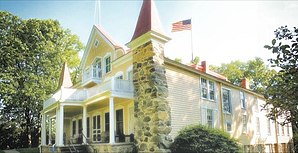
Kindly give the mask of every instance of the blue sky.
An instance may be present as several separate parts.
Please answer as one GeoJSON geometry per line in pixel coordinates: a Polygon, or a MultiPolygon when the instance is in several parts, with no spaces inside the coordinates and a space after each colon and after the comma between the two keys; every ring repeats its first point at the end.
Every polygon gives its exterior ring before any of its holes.
{"type": "MultiPolygon", "coordinates": [[[[270,43],[274,36],[273,32],[278,26],[288,25],[289,27],[298,26],[298,21],[296,16],[298,13],[298,1],[173,1],[157,0],[155,1],[162,25],[165,33],[173,39],[166,45],[165,52],[166,56],[172,58],[179,57],[183,59],[183,62],[187,62],[191,59],[190,35],[190,31],[176,32],[171,34],[171,24],[178,21],[191,18],[193,27],[193,49],[195,56],[200,56],[201,60],[206,60],[211,64],[219,65],[221,63],[239,59],[245,61],[258,56],[265,60],[273,56],[271,52],[264,49],[264,45],[270,43]]],[[[96,2],[92,0],[88,1],[71,0],[59,1],[58,0],[52,1],[21,1],[21,0],[0,1],[0,10],[8,11],[24,19],[34,18],[43,19],[55,19],[59,21],[64,28],[70,29],[73,33],[78,35],[83,43],[86,44],[93,24],[95,24],[94,18],[95,6],[96,2]]],[[[105,0],[100,2],[100,16],[101,25],[112,37],[117,42],[124,45],[131,40],[142,2],[143,1],[132,0],[134,1],[109,1],[105,0]]]]}

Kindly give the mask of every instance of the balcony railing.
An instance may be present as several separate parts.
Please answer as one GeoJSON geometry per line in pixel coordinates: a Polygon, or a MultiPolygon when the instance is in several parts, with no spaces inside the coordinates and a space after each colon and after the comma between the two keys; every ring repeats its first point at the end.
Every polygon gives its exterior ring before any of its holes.
{"type": "Polygon", "coordinates": [[[92,66],[87,67],[84,71],[83,74],[82,82],[85,83],[89,81],[93,81],[97,83],[100,83],[102,78],[102,70],[99,68],[95,68],[92,66]]]}
{"type": "Polygon", "coordinates": [[[115,96],[117,96],[127,98],[133,98],[133,85],[132,81],[128,80],[124,80],[113,78],[110,80],[97,85],[90,88],[81,89],[77,89],[63,88],[58,91],[54,94],[53,94],[51,98],[44,102],[44,109],[50,106],[58,101],[63,102],[83,102],[97,95],[99,95],[106,92],[110,92],[115,96]]]}

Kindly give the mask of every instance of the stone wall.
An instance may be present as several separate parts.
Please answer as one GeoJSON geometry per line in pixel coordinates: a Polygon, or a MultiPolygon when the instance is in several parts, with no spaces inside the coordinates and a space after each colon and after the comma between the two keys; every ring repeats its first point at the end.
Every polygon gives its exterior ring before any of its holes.
{"type": "Polygon", "coordinates": [[[169,105],[166,99],[168,95],[167,80],[166,81],[164,62],[164,45],[160,43],[151,41],[140,46],[133,51],[133,58],[134,96],[135,100],[134,101],[135,111],[134,115],[135,119],[135,142],[138,152],[169,152],[169,145],[172,140],[169,135],[171,131],[171,114],[169,105]]]}

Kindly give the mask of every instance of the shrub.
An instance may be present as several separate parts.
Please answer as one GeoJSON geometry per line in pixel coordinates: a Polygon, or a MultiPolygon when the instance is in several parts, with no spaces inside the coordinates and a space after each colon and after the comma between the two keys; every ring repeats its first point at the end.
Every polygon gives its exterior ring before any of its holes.
{"type": "Polygon", "coordinates": [[[179,131],[178,135],[174,140],[170,148],[173,153],[199,153],[206,152],[210,153],[227,152],[232,153],[237,152],[241,152],[240,148],[236,140],[230,137],[231,136],[227,133],[218,129],[213,129],[200,125],[191,125],[184,128],[180,131],[179,131]]]}

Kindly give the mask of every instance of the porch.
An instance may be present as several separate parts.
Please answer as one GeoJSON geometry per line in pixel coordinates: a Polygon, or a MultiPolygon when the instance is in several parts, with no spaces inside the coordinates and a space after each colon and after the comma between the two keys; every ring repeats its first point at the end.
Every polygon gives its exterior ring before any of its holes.
{"type": "Polygon", "coordinates": [[[47,109],[42,112],[42,134],[41,141],[42,146],[52,146],[54,143],[56,147],[60,147],[78,144],[103,145],[104,144],[108,145],[121,144],[131,144],[134,140],[134,115],[133,117],[134,111],[133,100],[129,98],[115,97],[110,93],[104,93],[85,102],[55,102],[56,106],[51,106],[50,109],[47,109]]]}

